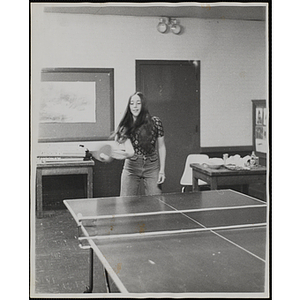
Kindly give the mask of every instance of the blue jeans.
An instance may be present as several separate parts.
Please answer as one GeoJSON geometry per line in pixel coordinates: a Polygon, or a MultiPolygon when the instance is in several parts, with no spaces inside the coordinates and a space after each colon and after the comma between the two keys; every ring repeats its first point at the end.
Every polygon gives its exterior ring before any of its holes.
{"type": "Polygon", "coordinates": [[[139,155],[134,155],[131,159],[126,159],[124,165],[121,177],[121,189],[120,196],[131,196],[138,195],[138,192],[140,181],[143,180],[145,189],[145,195],[157,195],[161,194],[161,187],[157,184],[159,172],[159,164],[158,153],[153,153],[155,154],[147,156],[139,155]]]}

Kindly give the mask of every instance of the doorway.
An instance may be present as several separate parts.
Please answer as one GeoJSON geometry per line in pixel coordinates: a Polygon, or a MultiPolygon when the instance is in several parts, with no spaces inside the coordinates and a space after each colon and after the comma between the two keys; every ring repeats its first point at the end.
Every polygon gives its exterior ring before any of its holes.
{"type": "Polygon", "coordinates": [[[136,60],[136,90],[142,92],[148,100],[149,111],[151,115],[159,117],[162,121],[165,133],[165,140],[167,152],[166,165],[166,180],[163,186],[163,193],[181,191],[180,181],[184,168],[187,155],[194,153],[199,153],[200,149],[200,68],[200,61],[136,60]]]}

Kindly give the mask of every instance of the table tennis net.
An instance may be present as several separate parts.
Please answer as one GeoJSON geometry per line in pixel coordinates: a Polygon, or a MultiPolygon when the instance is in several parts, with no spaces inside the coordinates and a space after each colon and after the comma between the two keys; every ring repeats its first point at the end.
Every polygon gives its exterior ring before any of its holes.
{"type": "Polygon", "coordinates": [[[83,234],[78,239],[95,239],[140,237],[145,236],[154,236],[187,233],[191,232],[245,228],[258,227],[266,226],[266,221],[267,209],[266,205],[254,205],[250,206],[226,207],[218,208],[200,209],[178,210],[151,212],[136,213],[115,215],[91,216],[81,216],[80,223],[83,234]]]}

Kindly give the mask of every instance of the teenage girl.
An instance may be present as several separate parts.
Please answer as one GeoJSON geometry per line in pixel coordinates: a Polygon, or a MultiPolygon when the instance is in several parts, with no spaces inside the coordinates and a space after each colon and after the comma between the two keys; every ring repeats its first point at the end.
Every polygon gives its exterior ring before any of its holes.
{"type": "Polygon", "coordinates": [[[161,194],[161,185],[165,180],[165,169],[166,149],[164,139],[164,130],[161,120],[157,117],[151,116],[148,110],[146,100],[142,93],[136,91],[129,99],[125,113],[114,135],[116,141],[120,146],[113,150],[112,157],[116,159],[125,159],[125,161],[121,177],[121,196],[128,196],[137,195],[140,181],[143,179],[146,195],[154,195],[161,194]]]}

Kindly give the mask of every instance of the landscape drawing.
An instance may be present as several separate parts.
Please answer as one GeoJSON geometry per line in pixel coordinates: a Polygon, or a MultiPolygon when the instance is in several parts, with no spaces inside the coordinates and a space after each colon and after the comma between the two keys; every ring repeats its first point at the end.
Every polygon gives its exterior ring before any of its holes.
{"type": "Polygon", "coordinates": [[[53,82],[42,82],[41,95],[40,122],[43,123],[81,123],[96,122],[96,99],[95,82],[71,82],[67,81],[53,82]]]}

